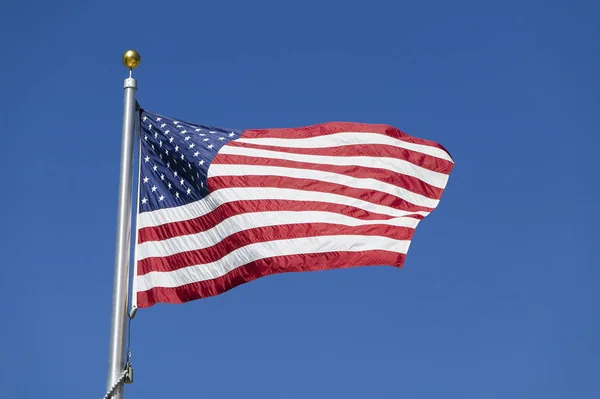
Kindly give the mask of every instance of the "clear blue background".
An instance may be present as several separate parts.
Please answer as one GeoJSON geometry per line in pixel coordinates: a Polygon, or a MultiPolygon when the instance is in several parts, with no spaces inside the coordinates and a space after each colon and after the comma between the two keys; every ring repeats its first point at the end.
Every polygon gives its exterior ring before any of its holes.
{"type": "Polygon", "coordinates": [[[181,305],[160,305],[139,311],[133,325],[134,384],[126,386],[126,398],[500,398],[600,398],[600,275],[598,257],[598,164],[600,88],[600,4],[596,1],[306,1],[298,2],[272,1],[6,2],[0,16],[0,109],[2,166],[0,299],[3,305],[0,329],[0,396],[4,398],[102,398],[106,384],[124,78],[128,75],[119,58],[124,50],[135,47],[142,55],[142,66],[134,72],[139,84],[138,99],[145,108],[181,119],[230,127],[289,127],[338,120],[392,124],[413,135],[441,142],[457,161],[440,207],[420,225],[403,270],[384,267],[273,276],[242,286],[222,296],[181,305]]]}

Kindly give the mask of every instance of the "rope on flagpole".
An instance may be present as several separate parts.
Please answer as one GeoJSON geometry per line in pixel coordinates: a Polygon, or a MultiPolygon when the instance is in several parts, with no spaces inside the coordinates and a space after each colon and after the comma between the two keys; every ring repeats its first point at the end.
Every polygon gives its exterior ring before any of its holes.
{"type": "Polygon", "coordinates": [[[115,391],[121,384],[126,383],[133,383],[133,371],[131,363],[131,323],[132,317],[129,317],[128,328],[128,339],[126,359],[126,363],[124,369],[118,379],[108,391],[105,395],[103,399],[111,399],[115,391]]]}
{"type": "Polygon", "coordinates": [[[105,395],[103,399],[111,399],[116,390],[121,384],[126,383],[133,383],[133,371],[131,363],[131,318],[129,318],[128,337],[127,360],[124,369],[118,379],[108,391],[105,395]]]}
{"type": "Polygon", "coordinates": [[[129,368],[130,366],[128,363],[119,378],[113,385],[110,389],[106,394],[103,399],[110,399],[112,396],[117,387],[122,384],[125,380],[129,372],[129,368]]]}

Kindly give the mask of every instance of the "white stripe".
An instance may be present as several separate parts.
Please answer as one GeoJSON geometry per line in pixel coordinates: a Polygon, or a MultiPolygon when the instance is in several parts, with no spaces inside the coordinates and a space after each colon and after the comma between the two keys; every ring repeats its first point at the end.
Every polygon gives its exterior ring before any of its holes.
{"type": "Polygon", "coordinates": [[[271,166],[243,165],[226,164],[212,164],[208,171],[208,177],[229,176],[275,176],[288,177],[302,179],[311,179],[329,183],[339,184],[354,188],[374,190],[390,194],[418,206],[433,208],[437,207],[439,200],[429,198],[400,187],[370,178],[356,178],[341,174],[315,170],[299,169],[271,166]]]}
{"type": "Polygon", "coordinates": [[[219,154],[237,155],[252,157],[256,157],[287,160],[318,164],[346,166],[361,166],[369,168],[377,168],[384,169],[401,174],[414,177],[426,183],[436,187],[444,189],[448,180],[448,175],[430,170],[411,163],[402,159],[386,157],[356,156],[331,156],[300,154],[251,148],[228,146],[224,146],[219,152],[219,154]]]}
{"type": "Polygon", "coordinates": [[[423,211],[411,212],[400,210],[386,206],[373,203],[354,198],[336,194],[281,188],[263,188],[243,187],[241,188],[225,188],[211,192],[208,196],[201,200],[177,207],[161,209],[150,212],[140,213],[138,219],[138,228],[152,227],[164,224],[183,221],[199,217],[209,213],[222,204],[244,200],[253,200],[257,201],[266,200],[308,201],[328,203],[353,207],[369,212],[396,217],[400,217],[414,215],[427,216],[430,212],[423,211]]]}
{"type": "Polygon", "coordinates": [[[311,223],[326,223],[332,225],[355,226],[369,226],[384,225],[402,227],[416,228],[419,220],[407,217],[384,220],[363,220],[331,212],[311,211],[296,212],[292,211],[270,211],[241,214],[230,217],[210,229],[199,233],[174,237],[166,240],[145,242],[138,245],[138,260],[154,257],[163,257],[172,255],[177,253],[203,249],[214,245],[231,235],[248,229],[264,227],[311,223]]]}
{"type": "Polygon", "coordinates": [[[152,272],[136,277],[138,281],[138,291],[144,291],[156,287],[176,287],[192,283],[218,278],[241,266],[257,260],[278,256],[346,251],[355,252],[375,250],[384,250],[406,255],[410,245],[410,241],[393,239],[379,236],[372,236],[368,237],[347,235],[348,236],[330,236],[308,237],[294,239],[271,241],[251,244],[234,250],[215,262],[191,266],[168,272],[152,272]]]}
{"type": "Polygon", "coordinates": [[[234,141],[252,144],[293,148],[322,148],[352,145],[384,144],[406,149],[439,158],[453,162],[449,154],[440,148],[420,144],[416,144],[400,140],[378,133],[356,132],[344,132],[307,138],[296,139],[274,138],[244,138],[242,137],[234,141]]]}

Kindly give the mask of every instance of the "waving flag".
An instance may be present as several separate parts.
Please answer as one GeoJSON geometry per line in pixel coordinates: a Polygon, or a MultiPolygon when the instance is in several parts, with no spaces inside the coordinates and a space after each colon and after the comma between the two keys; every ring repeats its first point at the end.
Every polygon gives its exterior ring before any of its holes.
{"type": "Polygon", "coordinates": [[[179,303],[216,295],[259,277],[278,273],[378,265],[402,266],[418,223],[437,207],[454,164],[448,152],[438,143],[412,137],[389,125],[346,123],[328,123],[299,128],[248,130],[225,129],[180,121],[146,111],[141,111],[141,153],[134,292],[137,307],[148,307],[158,302],[179,303]]]}

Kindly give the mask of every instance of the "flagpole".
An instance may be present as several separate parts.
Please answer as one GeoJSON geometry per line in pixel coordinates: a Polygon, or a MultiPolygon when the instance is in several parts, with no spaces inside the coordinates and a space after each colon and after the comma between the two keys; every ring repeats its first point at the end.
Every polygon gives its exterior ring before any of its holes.
{"type": "MultiPolygon", "coordinates": [[[[133,154],[135,131],[136,98],[137,82],[132,76],[132,70],[140,64],[140,56],[136,51],[130,50],[123,54],[123,62],[130,72],[129,77],[124,80],[124,101],[121,150],[116,242],[114,268],[113,290],[108,370],[107,388],[109,392],[119,380],[125,367],[125,352],[129,279],[130,246],[131,232],[133,154]]],[[[113,390],[112,399],[123,399],[123,383],[113,390]]]]}

